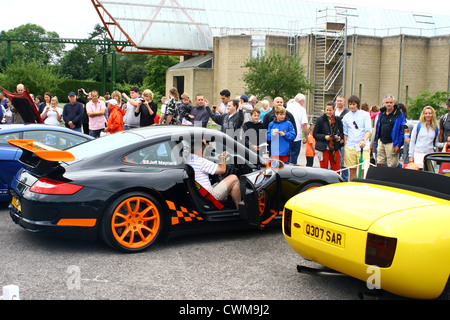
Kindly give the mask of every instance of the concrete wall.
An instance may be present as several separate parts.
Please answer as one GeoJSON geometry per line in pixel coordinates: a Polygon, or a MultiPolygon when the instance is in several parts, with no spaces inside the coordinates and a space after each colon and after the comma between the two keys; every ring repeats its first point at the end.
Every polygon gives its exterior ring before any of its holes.
{"type": "Polygon", "coordinates": [[[231,92],[231,99],[245,92],[245,84],[242,78],[243,74],[246,72],[246,68],[243,67],[251,55],[251,36],[241,35],[243,36],[231,36],[216,38],[214,40],[214,75],[213,88],[214,96],[212,100],[215,105],[219,105],[221,103],[219,94],[222,90],[227,89],[231,92]]]}

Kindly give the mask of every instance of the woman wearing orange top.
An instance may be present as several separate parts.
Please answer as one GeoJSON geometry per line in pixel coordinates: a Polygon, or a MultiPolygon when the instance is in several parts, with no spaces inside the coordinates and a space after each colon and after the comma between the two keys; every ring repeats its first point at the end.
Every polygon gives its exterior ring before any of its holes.
{"type": "Polygon", "coordinates": [[[116,99],[112,99],[108,101],[107,100],[107,104],[110,115],[108,119],[107,126],[108,127],[104,130],[107,132],[111,134],[124,130],[124,123],[123,118],[126,112],[120,108],[116,99]]]}

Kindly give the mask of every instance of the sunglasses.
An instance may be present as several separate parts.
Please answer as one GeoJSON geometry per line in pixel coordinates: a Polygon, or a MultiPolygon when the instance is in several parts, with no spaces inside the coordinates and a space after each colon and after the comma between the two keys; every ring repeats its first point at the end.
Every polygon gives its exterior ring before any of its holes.
{"type": "Polygon", "coordinates": [[[353,123],[354,127],[355,125],[355,129],[359,129],[358,126],[354,120],[353,123]]]}

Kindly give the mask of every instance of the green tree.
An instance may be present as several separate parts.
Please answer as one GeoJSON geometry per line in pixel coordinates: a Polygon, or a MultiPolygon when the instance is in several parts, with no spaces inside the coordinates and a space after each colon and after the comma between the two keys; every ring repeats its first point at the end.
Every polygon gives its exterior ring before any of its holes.
{"type": "MultiPolygon", "coordinates": [[[[84,80],[92,78],[91,68],[97,56],[97,52],[94,46],[90,45],[81,44],[75,46],[69,51],[64,55],[60,62],[60,72],[63,77],[76,80],[84,80]]],[[[96,72],[101,74],[101,70],[99,71],[96,72]]]]}
{"type": "Polygon", "coordinates": [[[268,97],[273,99],[279,96],[286,99],[294,97],[297,93],[311,90],[313,86],[307,81],[306,74],[306,67],[302,65],[300,59],[291,55],[283,54],[276,50],[259,54],[255,57],[250,57],[243,66],[249,70],[243,74],[243,80],[247,86],[246,93],[255,95],[259,100],[268,97]]]}
{"type": "MultiPolygon", "coordinates": [[[[28,61],[32,60],[42,65],[53,64],[57,63],[59,59],[63,54],[64,48],[64,44],[47,42],[23,42],[13,41],[11,44],[12,62],[23,61],[28,61]]],[[[47,32],[43,27],[29,23],[8,31],[3,31],[0,33],[2,36],[21,37],[59,38],[59,35],[55,32],[47,32]]],[[[5,67],[7,63],[7,55],[3,53],[0,57],[0,66],[5,67]]],[[[0,43],[0,52],[6,53],[6,48],[7,44],[5,40],[0,43]]]]}
{"type": "Polygon", "coordinates": [[[116,78],[118,83],[132,83],[140,86],[144,83],[144,79],[148,74],[145,68],[145,66],[148,60],[149,56],[145,55],[137,54],[129,54],[117,53],[117,69],[116,78]]]}
{"type": "Polygon", "coordinates": [[[158,55],[150,56],[145,66],[145,70],[147,71],[148,75],[144,79],[143,87],[151,89],[155,95],[161,96],[165,94],[166,82],[166,73],[169,68],[179,63],[179,57],[172,56],[158,55]]]}
{"type": "Polygon", "coordinates": [[[36,95],[40,94],[41,95],[48,91],[53,93],[58,92],[58,89],[62,81],[53,67],[49,65],[43,66],[38,62],[34,61],[28,62],[19,61],[10,65],[4,69],[2,74],[0,74],[0,86],[11,92],[15,92],[17,84],[21,83],[24,84],[28,91],[36,95]]]}
{"type": "Polygon", "coordinates": [[[448,112],[445,106],[446,101],[450,98],[450,91],[442,91],[430,93],[428,90],[423,93],[418,95],[414,98],[408,99],[407,106],[408,118],[418,120],[425,105],[431,105],[436,111],[438,119],[442,115],[448,112]]]}

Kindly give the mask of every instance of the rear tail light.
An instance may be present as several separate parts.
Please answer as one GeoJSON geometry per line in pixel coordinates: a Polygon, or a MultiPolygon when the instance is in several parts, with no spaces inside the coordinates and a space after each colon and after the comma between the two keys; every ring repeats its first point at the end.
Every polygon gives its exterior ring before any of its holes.
{"type": "Polygon", "coordinates": [[[365,263],[369,265],[377,266],[381,268],[386,268],[391,266],[395,253],[396,248],[397,240],[396,238],[391,238],[377,235],[369,233],[367,237],[367,241],[365,263]]]}
{"type": "Polygon", "coordinates": [[[80,186],[63,182],[53,180],[44,178],[41,178],[33,184],[30,190],[32,192],[41,194],[62,195],[71,195],[77,192],[83,188],[80,186]]]}
{"type": "Polygon", "coordinates": [[[291,237],[291,233],[292,217],[292,210],[285,208],[284,213],[284,231],[285,235],[291,237]]]}

